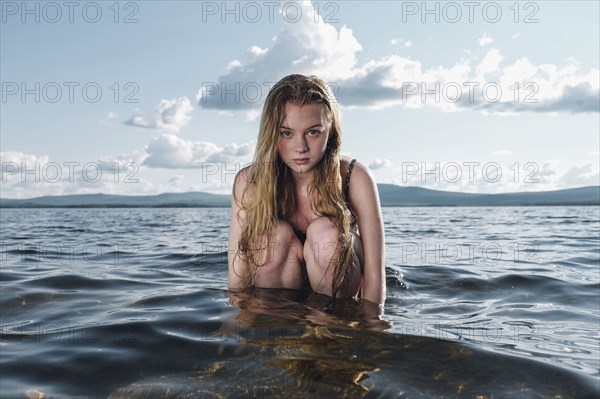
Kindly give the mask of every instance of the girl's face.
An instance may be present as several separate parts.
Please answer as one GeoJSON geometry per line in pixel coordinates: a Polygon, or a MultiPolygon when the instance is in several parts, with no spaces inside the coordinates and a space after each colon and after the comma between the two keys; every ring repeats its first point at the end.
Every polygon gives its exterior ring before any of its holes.
{"type": "Polygon", "coordinates": [[[299,174],[308,172],[314,170],[325,154],[330,132],[330,124],[323,105],[319,104],[312,104],[300,105],[289,102],[285,105],[283,118],[280,124],[280,129],[277,149],[280,158],[284,164],[299,174]]]}

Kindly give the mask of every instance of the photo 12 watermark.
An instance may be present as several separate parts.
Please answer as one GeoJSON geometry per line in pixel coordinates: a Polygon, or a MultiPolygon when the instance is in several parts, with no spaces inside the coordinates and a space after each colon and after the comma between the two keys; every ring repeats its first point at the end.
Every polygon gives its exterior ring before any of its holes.
{"type": "Polygon", "coordinates": [[[448,23],[452,24],[461,23],[479,23],[483,22],[492,24],[496,24],[503,21],[509,21],[515,23],[523,23],[528,24],[535,23],[539,23],[539,15],[540,7],[538,2],[507,1],[495,2],[464,1],[460,2],[450,1],[446,2],[438,1],[401,1],[401,19],[402,23],[412,22],[431,23],[448,23]]]}
{"type": "Polygon", "coordinates": [[[70,161],[60,163],[56,162],[24,162],[2,161],[1,165],[2,183],[53,183],[64,182],[73,183],[81,181],[88,183],[108,182],[117,183],[140,183],[137,176],[140,166],[135,162],[114,162],[110,163],[92,162],[85,163],[70,161]]]}
{"type": "Polygon", "coordinates": [[[112,82],[108,85],[104,85],[100,83],[92,81],[82,82],[74,81],[52,82],[42,82],[38,81],[32,82],[3,81],[1,84],[1,95],[2,103],[16,102],[27,103],[97,103],[103,99],[111,101],[115,103],[139,103],[138,95],[139,89],[139,85],[135,82],[130,81],[126,82],[112,82]]]}
{"type": "MultiPolygon", "coordinates": [[[[390,246],[390,251],[394,251],[403,264],[440,264],[483,265],[502,261],[511,262],[538,263],[539,245],[531,242],[514,241],[510,242],[484,241],[475,241],[431,240],[406,240],[390,246]]],[[[229,254],[233,257],[235,262],[243,261],[239,256],[237,247],[229,248],[228,243],[217,241],[201,243],[194,258],[200,262],[214,261],[227,262],[229,254]]],[[[258,243],[250,251],[264,251],[267,260],[275,258],[293,261],[297,259],[297,251],[304,252],[299,243],[291,242],[281,243],[272,240],[267,244],[258,243]]],[[[338,240],[329,242],[315,242],[309,248],[316,263],[323,258],[325,262],[330,260],[339,244],[338,240]]]]}
{"type": "Polygon", "coordinates": [[[495,343],[500,342],[520,342],[533,339],[538,332],[538,326],[529,323],[515,322],[508,325],[504,323],[500,324],[490,321],[462,323],[461,322],[402,321],[394,323],[394,329],[399,332],[408,339],[411,337],[418,337],[426,339],[431,338],[436,339],[487,342],[495,343]]]}
{"type": "Polygon", "coordinates": [[[402,82],[401,91],[401,99],[402,103],[441,103],[441,102],[453,104],[458,103],[497,103],[501,101],[506,102],[529,104],[536,104],[540,102],[536,96],[539,91],[539,85],[535,82],[527,82],[523,83],[515,82],[503,90],[502,86],[496,82],[486,82],[484,83],[472,81],[462,82],[446,82],[442,84],[441,82],[412,82],[402,82]]]}
{"type": "Polygon", "coordinates": [[[3,24],[18,23],[44,23],[48,24],[67,23],[85,23],[96,24],[102,22],[107,22],[129,24],[139,23],[140,2],[126,1],[0,1],[1,20],[3,24]]]}
{"type": "Polygon", "coordinates": [[[0,325],[0,342],[5,343],[9,342],[32,343],[52,343],[65,342],[71,344],[84,344],[95,343],[103,341],[111,341],[116,344],[129,344],[139,342],[139,333],[138,328],[125,325],[104,325],[100,323],[91,322],[85,323],[65,320],[46,323],[30,322],[4,323],[0,325]]]}
{"type": "Polygon", "coordinates": [[[517,241],[511,242],[483,241],[421,240],[409,240],[401,242],[396,250],[399,254],[400,261],[404,264],[431,264],[446,265],[450,264],[471,265],[479,264],[483,265],[502,261],[513,262],[538,263],[539,245],[529,242],[521,242],[517,241]]]}
{"type": "Polygon", "coordinates": [[[406,161],[401,163],[400,167],[394,169],[400,171],[401,183],[413,183],[417,182],[424,183],[474,183],[478,181],[488,183],[498,183],[504,178],[515,183],[539,183],[538,174],[540,170],[540,166],[535,162],[528,161],[523,163],[515,162],[509,165],[502,165],[496,161],[484,162],[475,161],[449,162],[432,162],[434,163],[406,161]]]}
{"type": "MultiPolygon", "coordinates": [[[[202,82],[198,98],[198,105],[206,107],[213,103],[220,104],[245,104],[249,106],[257,106],[263,103],[270,90],[277,82],[260,82],[252,81],[244,82],[240,81],[222,82],[202,82]]],[[[339,85],[335,82],[325,82],[326,85],[332,95],[331,102],[337,102],[336,97],[339,90],[339,85]]]]}
{"type": "Polygon", "coordinates": [[[110,264],[132,264],[140,262],[136,257],[140,247],[139,243],[121,242],[104,243],[86,242],[46,243],[34,241],[30,242],[25,241],[17,243],[0,243],[0,264],[14,264],[32,262],[48,264],[58,264],[62,265],[83,263],[110,264]]]}
{"type": "Polygon", "coordinates": [[[275,22],[298,23],[304,16],[308,16],[314,23],[319,23],[320,17],[324,23],[335,23],[339,22],[336,16],[339,11],[340,3],[331,1],[319,2],[321,1],[313,1],[309,7],[299,2],[289,1],[285,2],[273,1],[263,1],[259,2],[251,1],[201,1],[201,17],[202,23],[217,21],[221,23],[246,23],[255,24],[261,22],[275,23],[275,22]]]}

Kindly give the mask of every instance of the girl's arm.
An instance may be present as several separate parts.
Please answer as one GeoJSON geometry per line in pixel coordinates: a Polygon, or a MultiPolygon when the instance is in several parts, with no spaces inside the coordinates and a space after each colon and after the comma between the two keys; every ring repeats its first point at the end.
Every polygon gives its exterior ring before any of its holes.
{"type": "Polygon", "coordinates": [[[377,186],[368,168],[359,162],[355,162],[350,181],[349,198],[350,206],[356,215],[363,248],[363,255],[364,259],[363,272],[362,298],[378,304],[383,304],[385,300],[386,290],[385,265],[385,242],[383,221],[377,186]]]}
{"type": "Polygon", "coordinates": [[[240,210],[240,201],[246,187],[249,175],[249,166],[239,171],[236,175],[232,192],[231,209],[231,218],[228,243],[228,281],[229,289],[234,290],[241,290],[247,287],[250,281],[249,267],[247,262],[237,255],[238,244],[241,232],[241,224],[245,218],[245,212],[240,210]]]}

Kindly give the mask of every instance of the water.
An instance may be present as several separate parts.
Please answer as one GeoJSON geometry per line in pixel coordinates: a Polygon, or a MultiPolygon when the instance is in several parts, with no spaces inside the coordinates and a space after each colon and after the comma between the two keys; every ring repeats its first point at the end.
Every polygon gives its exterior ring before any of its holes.
{"type": "Polygon", "coordinates": [[[323,312],[327,300],[319,297],[302,298],[289,291],[258,290],[235,295],[227,292],[226,244],[229,218],[229,209],[1,209],[1,397],[83,397],[342,397],[596,397],[600,392],[599,282],[600,264],[600,210],[596,207],[504,207],[500,208],[384,208],[386,236],[388,296],[382,317],[352,301],[341,303],[332,314],[323,312]]]}

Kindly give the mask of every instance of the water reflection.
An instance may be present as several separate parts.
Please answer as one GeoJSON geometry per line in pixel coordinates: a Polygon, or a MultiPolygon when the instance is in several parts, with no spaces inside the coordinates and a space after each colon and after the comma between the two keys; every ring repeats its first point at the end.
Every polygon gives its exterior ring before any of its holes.
{"type": "Polygon", "coordinates": [[[240,292],[226,291],[231,303],[240,310],[234,321],[245,329],[244,343],[273,348],[277,357],[265,363],[266,367],[274,368],[286,371],[298,381],[298,386],[306,389],[316,384],[334,389],[335,393],[353,397],[367,393],[371,390],[359,383],[369,377],[369,373],[379,371],[378,367],[373,363],[358,360],[356,356],[346,349],[352,349],[357,343],[354,337],[341,330],[347,328],[357,328],[374,331],[383,331],[391,327],[390,323],[381,319],[383,311],[377,304],[350,299],[337,301],[335,308],[331,311],[325,311],[330,301],[329,297],[312,293],[308,294],[290,290],[255,289],[240,292]],[[265,327],[277,327],[277,331],[271,331],[258,337],[254,336],[257,330],[264,330],[265,327]],[[287,328],[282,328],[282,320],[287,328]]]}
{"type": "Polygon", "coordinates": [[[323,295],[294,290],[253,288],[245,291],[225,291],[231,303],[240,310],[235,322],[244,327],[251,328],[260,328],[274,324],[280,326],[282,320],[288,320],[290,325],[300,325],[322,331],[331,326],[355,328],[356,327],[374,331],[384,331],[391,328],[391,323],[383,319],[383,308],[371,302],[352,299],[338,299],[332,311],[326,310],[330,302],[330,298],[323,295]]]}
{"type": "Polygon", "coordinates": [[[256,289],[240,292],[224,291],[232,306],[224,308],[219,318],[220,330],[214,333],[224,338],[210,366],[187,373],[167,375],[131,384],[113,393],[109,398],[115,398],[247,397],[326,398],[335,397],[358,398],[435,397],[597,397],[600,392],[596,379],[529,359],[503,355],[483,350],[471,345],[428,337],[394,334],[387,332],[390,327],[378,308],[356,301],[340,301],[332,313],[322,311],[329,298],[283,290],[256,289]]]}

